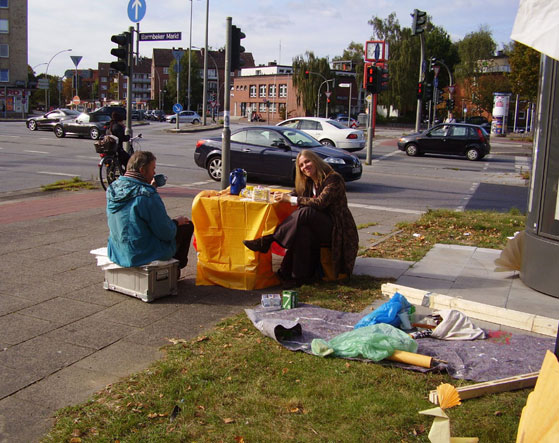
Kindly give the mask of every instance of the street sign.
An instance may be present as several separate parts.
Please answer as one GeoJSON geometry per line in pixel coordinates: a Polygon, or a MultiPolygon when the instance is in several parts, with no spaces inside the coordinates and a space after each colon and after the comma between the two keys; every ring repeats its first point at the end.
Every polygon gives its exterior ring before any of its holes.
{"type": "Polygon", "coordinates": [[[331,98],[330,97],[332,93],[333,92],[327,91],[326,90],[325,94],[327,98],[331,98]]]}
{"type": "Polygon", "coordinates": [[[72,104],[77,105],[78,105],[82,102],[81,101],[79,96],[74,96],[72,100],[72,104]]]}
{"type": "Polygon", "coordinates": [[[49,80],[45,78],[40,78],[42,79],[38,79],[37,84],[37,88],[40,89],[49,89],[49,80]]]}
{"type": "Polygon", "coordinates": [[[136,23],[141,21],[145,15],[146,11],[146,0],[130,0],[127,10],[129,19],[133,22],[136,23]]]}
{"type": "Polygon", "coordinates": [[[173,111],[177,114],[181,112],[182,112],[183,108],[181,104],[179,103],[177,103],[173,105],[173,111]]]}
{"type": "Polygon", "coordinates": [[[80,62],[82,58],[82,56],[70,56],[70,57],[76,68],[80,62]]]}
{"type": "Polygon", "coordinates": [[[433,66],[434,76],[437,77],[438,75],[440,70],[440,66],[439,65],[435,65],[433,66]]]}
{"type": "Polygon", "coordinates": [[[388,42],[384,41],[367,41],[366,44],[365,56],[365,60],[371,62],[380,62],[388,60],[388,42]]]}
{"type": "Polygon", "coordinates": [[[455,89],[455,85],[450,85],[448,88],[448,90],[450,94],[454,94],[455,89]]]}
{"type": "Polygon", "coordinates": [[[160,41],[177,40],[181,40],[181,32],[163,32],[159,33],[140,33],[139,36],[140,36],[139,41],[160,41]]]}

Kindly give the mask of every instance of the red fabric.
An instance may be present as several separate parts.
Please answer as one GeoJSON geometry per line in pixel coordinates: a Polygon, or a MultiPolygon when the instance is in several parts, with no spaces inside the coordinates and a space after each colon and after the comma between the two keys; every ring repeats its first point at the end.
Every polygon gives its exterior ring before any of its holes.
{"type": "Polygon", "coordinates": [[[279,244],[274,241],[271,246],[271,252],[274,254],[281,256],[285,256],[285,249],[280,246],[279,244]]]}
{"type": "Polygon", "coordinates": [[[198,251],[197,246],[196,238],[194,234],[193,236],[193,247],[194,247],[196,251],[198,251]]]}

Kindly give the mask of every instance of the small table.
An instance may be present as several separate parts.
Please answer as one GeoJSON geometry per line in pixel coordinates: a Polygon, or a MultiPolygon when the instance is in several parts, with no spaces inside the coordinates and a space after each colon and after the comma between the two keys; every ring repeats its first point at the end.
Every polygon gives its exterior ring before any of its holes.
{"type": "Polygon", "coordinates": [[[215,191],[202,191],[195,198],[192,205],[192,218],[198,254],[196,285],[218,285],[233,289],[249,290],[260,289],[279,284],[279,280],[273,272],[271,251],[265,254],[254,252],[244,246],[243,240],[250,240],[273,233],[278,225],[297,208],[288,203],[271,203],[255,201],[234,195],[219,193],[215,191]]]}

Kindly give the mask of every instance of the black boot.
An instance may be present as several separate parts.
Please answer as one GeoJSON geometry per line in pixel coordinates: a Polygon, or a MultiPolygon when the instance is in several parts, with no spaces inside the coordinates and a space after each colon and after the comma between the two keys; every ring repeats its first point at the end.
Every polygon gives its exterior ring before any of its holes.
{"type": "Polygon", "coordinates": [[[242,243],[249,249],[255,252],[267,253],[270,247],[274,240],[273,235],[266,235],[266,236],[252,240],[246,240],[242,243]]]}

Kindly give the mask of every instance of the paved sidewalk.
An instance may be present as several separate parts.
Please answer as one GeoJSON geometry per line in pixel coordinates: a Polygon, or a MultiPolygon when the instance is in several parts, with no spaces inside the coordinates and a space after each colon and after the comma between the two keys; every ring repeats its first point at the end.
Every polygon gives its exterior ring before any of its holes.
{"type": "MultiPolygon", "coordinates": [[[[192,338],[209,329],[219,321],[258,303],[261,291],[236,291],[218,287],[195,287],[195,251],[191,249],[190,260],[179,286],[178,295],[157,300],[149,304],[125,295],[102,289],[103,275],[89,251],[105,245],[108,234],[105,212],[105,196],[102,190],[46,193],[11,193],[0,197],[1,272],[0,289],[0,442],[35,442],[51,427],[53,413],[59,408],[84,401],[93,393],[129,374],[144,369],[153,361],[164,355],[160,348],[169,343],[168,338],[192,338]]],[[[363,246],[373,239],[379,239],[393,231],[395,222],[415,220],[420,214],[412,213],[385,212],[365,207],[351,207],[357,223],[377,223],[372,227],[359,230],[363,246]]],[[[166,186],[160,190],[170,216],[190,215],[192,199],[200,190],[166,186]]]]}

